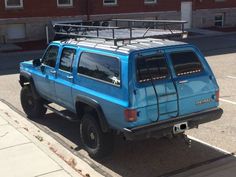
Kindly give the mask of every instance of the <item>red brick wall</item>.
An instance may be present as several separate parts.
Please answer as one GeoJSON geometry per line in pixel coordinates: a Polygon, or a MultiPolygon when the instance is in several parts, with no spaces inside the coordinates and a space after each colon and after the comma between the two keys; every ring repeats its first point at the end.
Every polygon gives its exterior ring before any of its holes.
{"type": "Polygon", "coordinates": [[[79,15],[83,13],[85,8],[81,6],[79,6],[79,1],[81,0],[74,0],[74,6],[72,7],[67,7],[61,8],[63,7],[57,7],[57,0],[23,0],[24,5],[23,9],[6,9],[4,0],[0,0],[0,18],[7,18],[26,17],[36,17],[55,16],[68,16],[79,15]]]}
{"type": "MultiPolygon", "coordinates": [[[[8,18],[27,17],[31,17],[62,16],[66,16],[87,15],[87,0],[74,0],[73,7],[57,7],[57,0],[24,0],[24,9],[6,9],[5,6],[4,0],[0,0],[0,18],[8,18]]],[[[89,4],[89,12],[91,15],[100,14],[128,13],[143,12],[168,11],[180,11],[181,0],[157,0],[157,4],[144,4],[144,0],[117,0],[118,4],[114,6],[103,6],[103,0],[88,0],[89,4]]],[[[215,2],[215,0],[193,0],[193,9],[197,9],[220,8],[225,8],[236,7],[236,0],[225,0],[225,2],[215,2]]]]}
{"type": "Polygon", "coordinates": [[[113,6],[103,6],[103,0],[88,0],[90,1],[89,5],[90,13],[93,14],[105,14],[124,13],[144,12],[167,11],[175,11],[180,10],[180,1],[182,0],[156,0],[159,1],[155,4],[144,4],[144,0],[117,0],[118,4],[113,6]]]}
{"type": "Polygon", "coordinates": [[[236,7],[236,0],[225,0],[225,2],[215,2],[215,0],[193,0],[194,2],[194,9],[207,9],[222,8],[229,8],[236,7]]]}

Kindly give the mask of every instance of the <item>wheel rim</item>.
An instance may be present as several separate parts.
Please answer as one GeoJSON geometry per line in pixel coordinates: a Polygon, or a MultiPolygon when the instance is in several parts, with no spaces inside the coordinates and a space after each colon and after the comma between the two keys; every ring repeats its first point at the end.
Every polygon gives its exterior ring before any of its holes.
{"type": "Polygon", "coordinates": [[[84,141],[85,145],[89,147],[90,148],[94,149],[97,148],[98,142],[98,138],[96,130],[93,126],[89,125],[85,127],[84,127],[83,131],[82,131],[84,139],[84,141]]]}

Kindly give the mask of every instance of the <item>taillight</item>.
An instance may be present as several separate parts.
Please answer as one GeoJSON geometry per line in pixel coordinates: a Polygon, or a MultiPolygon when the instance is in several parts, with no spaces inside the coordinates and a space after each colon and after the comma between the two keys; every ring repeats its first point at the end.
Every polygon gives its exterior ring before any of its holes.
{"type": "Polygon", "coordinates": [[[216,93],[216,102],[219,102],[220,93],[219,89],[218,91],[216,91],[215,95],[216,93]]]}
{"type": "Polygon", "coordinates": [[[137,120],[137,111],[134,109],[126,109],[124,112],[125,117],[126,121],[131,122],[133,122],[137,120]]]}

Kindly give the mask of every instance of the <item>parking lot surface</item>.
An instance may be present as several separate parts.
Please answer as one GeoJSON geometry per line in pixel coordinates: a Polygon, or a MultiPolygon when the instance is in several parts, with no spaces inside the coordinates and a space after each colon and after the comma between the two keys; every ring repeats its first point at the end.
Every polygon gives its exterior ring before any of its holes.
{"type": "MultiPolygon", "coordinates": [[[[203,125],[196,129],[188,131],[187,134],[195,138],[190,149],[182,139],[165,139],[157,140],[153,139],[142,141],[127,142],[120,137],[116,137],[114,154],[100,161],[95,161],[89,158],[85,151],[81,150],[79,140],[79,135],[78,124],[72,123],[65,120],[50,112],[45,119],[38,120],[34,123],[49,134],[54,137],[66,147],[83,158],[89,163],[98,171],[106,176],[141,176],[148,176],[152,177],[161,176],[172,176],[182,172],[190,170],[206,164],[215,162],[231,156],[229,153],[235,153],[236,151],[236,85],[236,35],[223,36],[188,40],[198,46],[205,54],[212,69],[215,74],[220,87],[220,105],[224,110],[224,115],[220,120],[203,125]],[[216,146],[229,152],[223,151],[209,145],[216,146]]],[[[18,83],[18,65],[20,61],[41,57],[42,51],[37,52],[4,54],[0,54],[0,98],[10,105],[14,109],[23,114],[19,99],[20,87],[18,83]]]]}

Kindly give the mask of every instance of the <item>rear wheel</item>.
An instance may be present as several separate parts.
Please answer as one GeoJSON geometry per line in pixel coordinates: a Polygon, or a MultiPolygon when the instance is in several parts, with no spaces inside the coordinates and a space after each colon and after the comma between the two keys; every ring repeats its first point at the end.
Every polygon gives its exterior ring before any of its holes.
{"type": "Polygon", "coordinates": [[[112,133],[103,133],[96,119],[90,114],[92,113],[86,113],[83,117],[80,126],[80,137],[85,150],[87,151],[92,158],[101,158],[111,153],[113,149],[113,138],[112,133]]]}
{"type": "Polygon", "coordinates": [[[40,118],[44,116],[47,110],[43,105],[43,100],[40,98],[35,98],[35,96],[33,94],[30,86],[23,86],[21,92],[21,104],[24,111],[30,119],[40,118]]]}

